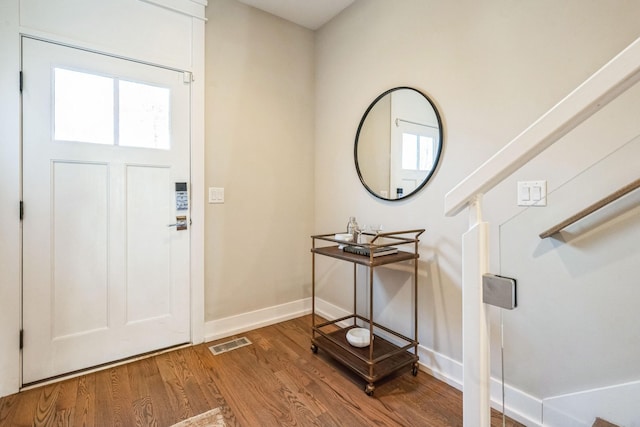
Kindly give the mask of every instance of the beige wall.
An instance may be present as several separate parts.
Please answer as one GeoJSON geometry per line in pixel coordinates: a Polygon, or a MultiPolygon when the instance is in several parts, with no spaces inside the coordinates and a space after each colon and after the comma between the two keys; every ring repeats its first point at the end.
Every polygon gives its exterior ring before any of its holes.
{"type": "Polygon", "coordinates": [[[310,272],[309,237],[313,230],[314,206],[313,190],[314,104],[314,33],[308,30],[232,0],[212,0],[207,7],[206,42],[206,187],[225,187],[225,204],[207,204],[205,245],[206,320],[209,321],[302,299],[310,295],[310,272]]]}
{"type": "MultiPolygon", "coordinates": [[[[387,230],[423,227],[427,229],[420,246],[420,341],[422,345],[455,360],[461,360],[461,235],[468,223],[465,214],[450,219],[443,216],[443,202],[446,192],[550,108],[607,61],[640,35],[637,19],[640,14],[640,3],[622,1],[606,2],[584,0],[519,2],[497,0],[479,2],[471,0],[451,2],[418,0],[406,0],[400,3],[383,0],[367,0],[357,2],[318,32],[316,40],[316,90],[315,191],[317,232],[328,232],[342,228],[348,216],[355,215],[360,223],[381,222],[387,230]],[[445,128],[444,152],[439,169],[430,182],[418,195],[402,202],[384,202],[371,197],[360,184],[353,165],[352,146],[357,125],[370,100],[386,89],[402,85],[413,86],[430,96],[440,110],[445,128]]],[[[600,138],[579,140],[586,149],[575,151],[553,150],[562,156],[537,165],[525,179],[548,179],[552,190],[585,165],[624,142],[625,138],[613,140],[600,138]]],[[[407,302],[399,297],[406,293],[407,278],[400,272],[385,272],[389,285],[380,286],[379,298],[388,298],[388,304],[379,303],[380,316],[402,327],[402,322],[393,317],[405,312],[407,302]]],[[[492,240],[496,238],[497,226],[515,213],[516,182],[512,179],[487,197],[491,203],[486,212],[487,220],[493,221],[492,240]]],[[[322,267],[320,286],[334,304],[345,300],[340,288],[333,285],[344,271],[328,265],[322,267]]],[[[492,258],[493,271],[499,271],[498,256],[492,258]]],[[[600,129],[608,129],[606,120],[600,129]]]]}

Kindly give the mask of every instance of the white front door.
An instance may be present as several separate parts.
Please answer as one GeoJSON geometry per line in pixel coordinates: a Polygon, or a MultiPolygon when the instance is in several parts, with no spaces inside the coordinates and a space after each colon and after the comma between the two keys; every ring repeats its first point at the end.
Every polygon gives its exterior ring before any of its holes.
{"type": "Polygon", "coordinates": [[[183,203],[186,194],[176,192],[189,187],[189,111],[190,99],[189,76],[184,73],[36,40],[23,38],[23,330],[23,384],[40,380],[190,341],[189,230],[174,226],[177,216],[184,216],[188,226],[189,210],[183,203]]]}

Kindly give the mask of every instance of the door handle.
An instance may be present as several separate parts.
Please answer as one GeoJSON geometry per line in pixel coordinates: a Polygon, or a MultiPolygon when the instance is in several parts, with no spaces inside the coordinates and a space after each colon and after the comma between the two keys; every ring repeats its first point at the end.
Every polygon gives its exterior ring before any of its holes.
{"type": "Polygon", "coordinates": [[[167,225],[167,227],[176,227],[177,230],[186,230],[187,228],[187,221],[186,216],[177,216],[176,219],[176,223],[167,225]]]}

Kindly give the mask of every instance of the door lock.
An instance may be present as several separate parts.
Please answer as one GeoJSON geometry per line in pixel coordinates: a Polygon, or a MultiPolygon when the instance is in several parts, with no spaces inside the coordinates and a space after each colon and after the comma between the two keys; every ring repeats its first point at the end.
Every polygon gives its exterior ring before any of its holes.
{"type": "Polygon", "coordinates": [[[176,223],[172,224],[169,224],[168,227],[176,227],[176,230],[186,230],[187,228],[187,220],[186,216],[176,216],[176,223]]]}

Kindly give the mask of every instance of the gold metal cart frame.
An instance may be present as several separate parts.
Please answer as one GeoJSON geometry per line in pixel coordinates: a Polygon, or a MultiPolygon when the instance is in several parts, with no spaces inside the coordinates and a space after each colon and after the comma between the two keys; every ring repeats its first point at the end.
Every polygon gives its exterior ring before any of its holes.
{"type": "Polygon", "coordinates": [[[312,235],[312,325],[311,350],[316,354],[319,348],[366,380],[365,393],[371,396],[375,389],[375,382],[405,367],[411,366],[412,375],[416,376],[418,372],[418,310],[417,306],[418,282],[418,251],[419,237],[425,229],[412,230],[374,234],[361,233],[372,238],[369,243],[346,243],[370,249],[370,256],[349,253],[340,249],[338,245],[346,245],[344,241],[336,240],[333,234],[312,235]],[[373,275],[375,267],[413,260],[414,269],[413,294],[414,337],[410,338],[403,335],[375,322],[373,314],[373,275]],[[315,257],[317,254],[353,263],[353,312],[349,315],[321,323],[316,323],[315,257]],[[369,319],[357,313],[357,265],[368,266],[369,276],[369,319]],[[368,326],[371,344],[363,348],[352,347],[348,342],[345,336],[348,330],[358,326],[358,320],[368,326]],[[404,246],[412,246],[412,251],[398,251],[398,253],[374,257],[373,250],[383,246],[404,246]],[[405,343],[397,345],[374,333],[374,329],[385,332],[405,343]],[[317,247],[317,241],[331,242],[337,245],[317,247]],[[349,320],[353,321],[351,326],[342,329],[338,324],[349,320]]]}

